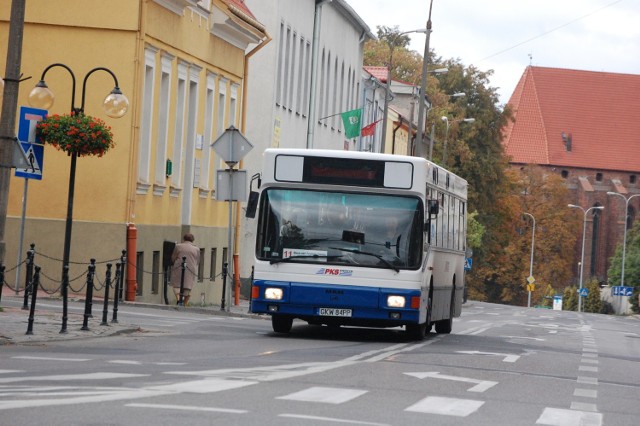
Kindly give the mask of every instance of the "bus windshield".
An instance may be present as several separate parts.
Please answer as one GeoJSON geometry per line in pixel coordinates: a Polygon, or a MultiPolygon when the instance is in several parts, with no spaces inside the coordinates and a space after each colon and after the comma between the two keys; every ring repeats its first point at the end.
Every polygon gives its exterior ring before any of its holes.
{"type": "Polygon", "coordinates": [[[273,263],[290,262],[342,265],[392,269],[418,269],[421,265],[424,221],[423,216],[424,207],[419,197],[366,193],[329,192],[293,189],[268,188],[263,191],[256,245],[256,257],[261,260],[267,260],[273,263]]]}

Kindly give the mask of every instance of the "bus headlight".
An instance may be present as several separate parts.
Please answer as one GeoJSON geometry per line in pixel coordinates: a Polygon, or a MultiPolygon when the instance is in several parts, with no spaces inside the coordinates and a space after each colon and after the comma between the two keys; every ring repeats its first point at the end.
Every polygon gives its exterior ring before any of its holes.
{"type": "Polygon", "coordinates": [[[406,301],[404,296],[390,295],[387,298],[387,305],[388,307],[397,308],[404,308],[405,304],[406,301]]]}
{"type": "Polygon", "coordinates": [[[283,296],[283,290],[280,288],[265,288],[265,298],[271,300],[281,300],[283,296]]]}

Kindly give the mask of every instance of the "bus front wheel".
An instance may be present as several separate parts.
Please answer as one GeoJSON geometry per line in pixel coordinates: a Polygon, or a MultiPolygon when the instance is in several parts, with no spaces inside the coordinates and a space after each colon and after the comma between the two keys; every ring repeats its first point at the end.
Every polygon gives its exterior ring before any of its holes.
{"type": "Polygon", "coordinates": [[[422,324],[409,324],[405,326],[405,330],[407,335],[410,339],[418,341],[423,340],[426,334],[427,330],[427,322],[422,324]]]}
{"type": "Polygon", "coordinates": [[[279,333],[290,333],[292,326],[293,318],[285,316],[277,315],[272,315],[272,327],[274,332],[279,333]]]}

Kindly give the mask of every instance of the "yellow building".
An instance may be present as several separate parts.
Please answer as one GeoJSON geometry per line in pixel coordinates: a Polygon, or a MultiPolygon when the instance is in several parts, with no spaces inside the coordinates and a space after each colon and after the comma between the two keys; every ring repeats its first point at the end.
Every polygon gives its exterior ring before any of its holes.
{"type": "MultiPolygon", "coordinates": [[[[244,82],[249,57],[269,39],[263,26],[239,0],[111,0],[107,1],[59,0],[54,3],[27,2],[21,72],[32,79],[21,82],[18,105],[28,106],[28,95],[50,64],[63,63],[75,74],[75,91],[73,95],[71,73],[59,65],[48,69],[45,78],[47,86],[57,96],[48,113],[64,114],[84,104],[84,113],[102,119],[113,128],[115,147],[102,157],[81,157],[77,159],[70,258],[70,289],[81,292],[89,258],[97,259],[97,280],[104,281],[107,260],[115,265],[124,249],[129,250],[128,295],[139,301],[163,302],[163,247],[166,242],[178,242],[184,233],[191,232],[201,252],[198,282],[191,295],[191,303],[220,303],[222,291],[221,271],[228,244],[228,203],[215,200],[215,171],[226,166],[209,146],[231,125],[243,130],[244,82]],[[104,70],[90,71],[99,66],[112,71],[130,103],[127,113],[120,119],[109,118],[102,108],[103,99],[113,88],[115,79],[104,70]]],[[[6,233],[6,281],[13,285],[19,273],[14,267],[25,257],[19,250],[21,229],[25,229],[23,252],[35,243],[35,263],[42,267],[42,285],[52,291],[60,286],[70,175],[70,157],[50,146],[45,147],[41,180],[29,180],[27,189],[24,178],[11,178],[6,233]],[[21,218],[23,193],[27,192],[24,222],[21,218]]],[[[0,0],[0,69],[5,70],[11,0],[0,0]]],[[[167,303],[176,303],[171,290],[167,303]]]]}

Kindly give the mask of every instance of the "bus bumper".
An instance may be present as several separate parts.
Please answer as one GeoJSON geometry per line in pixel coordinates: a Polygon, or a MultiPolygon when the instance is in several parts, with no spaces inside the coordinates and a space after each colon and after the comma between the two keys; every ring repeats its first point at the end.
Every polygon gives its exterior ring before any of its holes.
{"type": "Polygon", "coordinates": [[[273,281],[263,280],[254,280],[252,289],[251,312],[256,313],[287,316],[304,320],[310,323],[382,327],[392,327],[419,323],[421,294],[419,290],[414,290],[377,287],[351,286],[273,281]]]}

